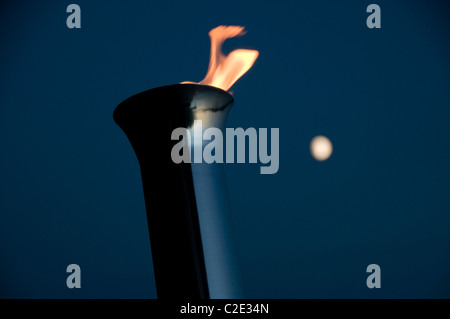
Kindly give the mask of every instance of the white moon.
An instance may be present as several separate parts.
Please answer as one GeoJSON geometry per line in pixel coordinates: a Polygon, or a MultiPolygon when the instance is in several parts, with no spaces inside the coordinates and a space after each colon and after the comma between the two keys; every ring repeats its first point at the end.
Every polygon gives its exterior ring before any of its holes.
{"type": "Polygon", "coordinates": [[[311,140],[310,146],[310,150],[313,157],[318,161],[324,161],[328,159],[331,155],[333,150],[333,147],[331,142],[327,137],[318,135],[311,140]]]}

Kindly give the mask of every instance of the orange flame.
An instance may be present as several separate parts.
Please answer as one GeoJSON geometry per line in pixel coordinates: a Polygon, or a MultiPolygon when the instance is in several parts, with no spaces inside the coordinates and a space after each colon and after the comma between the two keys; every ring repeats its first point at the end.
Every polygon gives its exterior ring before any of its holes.
{"type": "MultiPolygon", "coordinates": [[[[221,51],[223,43],[227,39],[244,35],[246,32],[243,26],[219,26],[209,31],[209,36],[211,40],[211,50],[209,66],[206,77],[198,84],[210,85],[228,91],[235,82],[252,67],[259,54],[259,52],[255,50],[239,49],[233,51],[226,56],[221,51]]],[[[191,82],[181,82],[184,83],[193,83],[191,82]]]]}

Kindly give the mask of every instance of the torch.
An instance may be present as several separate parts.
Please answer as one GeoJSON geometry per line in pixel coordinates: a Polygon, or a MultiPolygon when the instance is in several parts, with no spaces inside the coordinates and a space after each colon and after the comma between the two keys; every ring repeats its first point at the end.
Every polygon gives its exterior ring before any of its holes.
{"type": "Polygon", "coordinates": [[[211,45],[211,57],[207,75],[204,80],[198,83],[187,82],[152,89],[135,95],[120,103],[113,115],[115,121],[127,136],[136,154],[140,166],[153,262],[157,294],[159,299],[223,299],[240,297],[239,281],[235,264],[230,224],[230,209],[223,163],[190,162],[174,162],[172,153],[177,141],[173,139],[173,131],[179,128],[185,128],[193,138],[189,142],[189,159],[194,158],[204,148],[202,136],[205,129],[213,127],[224,131],[226,120],[233,104],[233,96],[226,91],[252,66],[258,55],[258,51],[238,49],[226,56],[221,53],[221,47],[225,39],[244,34],[244,28],[236,26],[220,26],[210,31],[211,45]]]}

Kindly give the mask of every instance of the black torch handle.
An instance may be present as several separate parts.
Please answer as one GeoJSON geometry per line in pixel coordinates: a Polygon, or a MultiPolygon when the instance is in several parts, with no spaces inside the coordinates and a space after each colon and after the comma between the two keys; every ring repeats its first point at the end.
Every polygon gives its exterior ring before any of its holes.
{"type": "Polygon", "coordinates": [[[189,163],[175,164],[171,158],[171,149],[178,141],[171,141],[171,132],[178,127],[187,127],[192,118],[186,111],[190,100],[199,88],[187,85],[174,85],[146,91],[131,97],[120,104],[114,112],[114,119],[126,134],[137,156],[140,165],[154,269],[156,287],[158,298],[163,299],[209,299],[209,294],[195,196],[192,173],[189,163]]]}

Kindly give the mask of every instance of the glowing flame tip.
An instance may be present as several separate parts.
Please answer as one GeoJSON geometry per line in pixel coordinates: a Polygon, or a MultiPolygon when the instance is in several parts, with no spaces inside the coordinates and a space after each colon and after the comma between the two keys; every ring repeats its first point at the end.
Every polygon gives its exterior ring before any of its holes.
{"type": "MultiPolygon", "coordinates": [[[[199,84],[209,85],[217,87],[222,89],[228,91],[235,82],[252,67],[259,54],[258,50],[239,49],[232,51],[226,57],[222,52],[222,45],[225,40],[233,37],[245,35],[246,31],[243,26],[224,26],[222,25],[210,30],[209,35],[211,42],[211,49],[209,67],[205,77],[199,84]]],[[[191,82],[181,82],[184,83],[193,83],[191,82]]]]}

